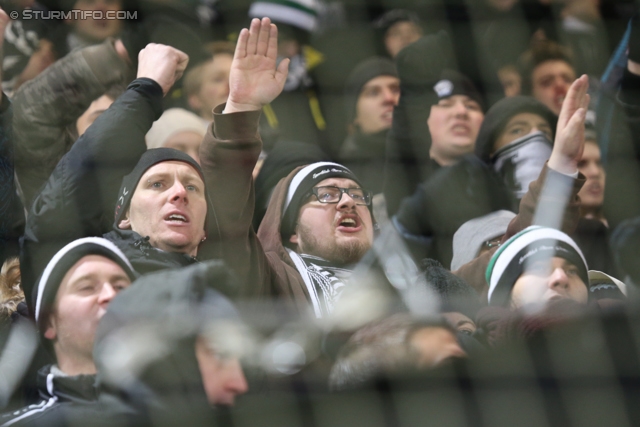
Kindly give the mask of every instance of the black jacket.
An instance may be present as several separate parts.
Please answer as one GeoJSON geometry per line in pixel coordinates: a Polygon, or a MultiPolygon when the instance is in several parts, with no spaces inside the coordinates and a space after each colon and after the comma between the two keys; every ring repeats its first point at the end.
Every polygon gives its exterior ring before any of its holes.
{"type": "Polygon", "coordinates": [[[52,365],[47,365],[39,370],[37,376],[37,385],[41,400],[37,403],[16,411],[0,416],[0,426],[51,426],[86,425],[90,426],[107,424],[97,424],[105,419],[97,414],[101,413],[97,405],[96,375],[60,376],[55,376],[51,371],[52,365]]]}
{"type": "Polygon", "coordinates": [[[147,148],[144,137],[154,121],[162,114],[162,89],[156,82],[145,78],[134,80],[123,95],[91,125],[60,161],[30,208],[24,236],[21,242],[21,259],[22,281],[27,303],[32,305],[34,288],[37,278],[53,255],[66,244],[79,238],[90,236],[100,236],[111,230],[115,203],[122,178],[131,171],[147,148]]]}

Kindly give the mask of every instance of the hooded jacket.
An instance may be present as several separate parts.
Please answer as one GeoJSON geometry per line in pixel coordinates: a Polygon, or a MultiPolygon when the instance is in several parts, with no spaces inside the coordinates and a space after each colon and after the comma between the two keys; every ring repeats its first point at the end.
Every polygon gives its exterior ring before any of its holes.
{"type": "Polygon", "coordinates": [[[220,245],[223,258],[241,280],[241,294],[245,297],[277,297],[303,312],[308,310],[311,299],[304,281],[283,243],[280,231],[283,214],[282,210],[290,182],[300,168],[296,168],[276,185],[257,234],[251,226],[255,203],[255,195],[252,177],[252,171],[263,146],[258,131],[259,111],[221,114],[224,104],[214,108],[213,123],[200,148],[202,166],[217,216],[221,239],[220,245]]]}
{"type": "MultiPolygon", "coordinates": [[[[235,279],[221,261],[210,261],[182,269],[158,272],[138,279],[111,302],[97,329],[93,354],[97,369],[101,392],[100,402],[109,416],[127,420],[126,425],[174,426],[179,425],[212,425],[213,411],[207,400],[202,378],[195,352],[196,337],[228,331],[237,332],[231,324],[239,324],[239,314],[230,302],[214,289],[227,287],[235,279]],[[121,351],[130,355],[125,361],[116,357],[121,351]]],[[[223,354],[226,348],[216,348],[223,354]]]]}

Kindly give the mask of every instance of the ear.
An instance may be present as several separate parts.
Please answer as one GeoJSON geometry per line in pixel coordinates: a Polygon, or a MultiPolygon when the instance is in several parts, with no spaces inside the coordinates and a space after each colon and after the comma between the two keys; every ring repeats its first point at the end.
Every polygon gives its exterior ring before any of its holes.
{"type": "Polygon", "coordinates": [[[294,234],[290,237],[289,242],[297,245],[298,243],[298,238],[297,234],[294,234]]]}
{"type": "Polygon", "coordinates": [[[131,224],[130,220],[128,216],[129,215],[129,211],[128,210],[125,214],[124,218],[119,222],[118,227],[120,229],[131,229],[131,224]]]}
{"type": "Polygon", "coordinates": [[[46,329],[44,333],[44,337],[50,340],[54,340],[55,339],[57,335],[57,331],[55,326],[55,322],[51,319],[51,315],[47,323],[46,329]]]}

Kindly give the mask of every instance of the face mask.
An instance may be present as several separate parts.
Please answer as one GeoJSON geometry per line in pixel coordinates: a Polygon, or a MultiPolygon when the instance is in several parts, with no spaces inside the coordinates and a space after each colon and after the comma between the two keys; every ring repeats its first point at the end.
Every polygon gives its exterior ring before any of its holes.
{"type": "Polygon", "coordinates": [[[535,132],[513,141],[500,149],[493,155],[494,169],[503,179],[509,188],[519,201],[522,198],[528,189],[530,183],[537,179],[545,163],[550,157],[552,150],[552,143],[544,133],[540,132],[535,132]]]}
{"type": "MultiPolygon", "coordinates": [[[[288,74],[285,82],[284,89],[285,92],[292,91],[299,89],[305,89],[311,86],[313,82],[307,72],[307,68],[305,59],[303,55],[299,54],[291,58],[288,70],[288,74]]],[[[278,58],[278,65],[282,58],[278,58]]]]}

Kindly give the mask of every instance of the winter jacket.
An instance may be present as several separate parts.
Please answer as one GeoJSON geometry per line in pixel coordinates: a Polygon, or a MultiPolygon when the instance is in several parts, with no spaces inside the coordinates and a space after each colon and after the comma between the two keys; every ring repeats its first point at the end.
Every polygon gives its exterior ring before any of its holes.
{"type": "MultiPolygon", "coordinates": [[[[122,230],[113,230],[113,213],[122,178],[132,170],[146,149],[144,137],[154,121],[162,114],[162,89],[156,82],[145,78],[134,80],[123,95],[105,112],[94,123],[61,160],[31,207],[22,243],[21,262],[23,288],[28,304],[33,303],[33,288],[37,278],[53,255],[68,242],[82,237],[103,235],[114,242],[132,259],[134,268],[141,274],[161,268],[184,266],[195,261],[181,255],[167,254],[156,249],[148,248],[141,236],[122,230]]],[[[210,239],[217,233],[213,230],[209,235],[210,239]]],[[[211,221],[211,227],[215,228],[215,221],[211,221]]]]}
{"type": "Polygon", "coordinates": [[[98,392],[95,375],[66,376],[53,374],[52,365],[47,365],[39,370],[37,374],[37,386],[41,401],[16,411],[9,413],[0,416],[0,423],[1,427],[18,426],[49,426],[56,427],[61,426],[84,425],[91,426],[108,424],[98,424],[102,419],[97,403],[98,392]]]}
{"type": "Polygon", "coordinates": [[[0,105],[0,264],[10,257],[17,256],[19,252],[18,241],[24,230],[24,209],[17,195],[14,170],[14,146],[12,132],[12,104],[6,95],[2,93],[2,101],[0,105]]]}
{"type": "Polygon", "coordinates": [[[256,234],[251,225],[255,202],[252,171],[263,146],[258,131],[259,111],[221,114],[224,104],[215,108],[212,128],[205,137],[200,149],[201,161],[218,220],[221,238],[222,257],[239,277],[242,288],[241,295],[248,297],[277,297],[304,312],[308,309],[311,298],[301,276],[283,244],[280,234],[280,226],[283,214],[282,209],[290,181],[299,169],[294,170],[275,187],[264,218],[256,234]]]}
{"type": "Polygon", "coordinates": [[[101,96],[113,85],[119,83],[124,85],[132,72],[129,65],[119,56],[115,49],[113,40],[108,40],[101,44],[75,51],[58,61],[37,77],[21,86],[13,98],[15,112],[13,122],[15,143],[16,171],[21,189],[24,204],[28,209],[42,186],[47,180],[62,157],[67,152],[78,137],[75,127],[75,122],[90,105],[93,101],[101,96]]]}
{"type": "MultiPolygon", "coordinates": [[[[501,241],[503,243],[520,231],[533,224],[544,225],[559,229],[572,236],[580,218],[580,201],[578,193],[586,181],[584,175],[580,174],[575,178],[559,173],[545,166],[541,172],[537,180],[531,183],[528,191],[521,201],[517,216],[510,222],[506,232],[501,241]],[[547,211],[554,211],[560,213],[562,217],[560,223],[534,222],[536,211],[538,207],[547,211]],[[545,183],[548,179],[552,191],[542,194],[545,183]],[[568,200],[565,198],[568,193],[568,200]]],[[[488,288],[485,277],[485,273],[490,260],[499,247],[495,247],[453,272],[473,287],[485,298],[488,288]]]]}
{"type": "MultiPolygon", "coordinates": [[[[138,279],[111,302],[96,332],[94,354],[101,390],[100,401],[110,415],[128,421],[118,425],[143,426],[212,425],[213,411],[207,400],[195,350],[196,337],[200,335],[216,338],[211,332],[221,320],[227,330],[240,321],[238,313],[228,299],[214,289],[227,287],[235,279],[221,261],[209,261],[183,269],[157,272],[138,279]],[[118,344],[128,351],[130,363],[114,360],[113,351],[118,351],[118,344]]],[[[222,346],[217,349],[220,353],[231,354],[222,346]]]]}

